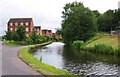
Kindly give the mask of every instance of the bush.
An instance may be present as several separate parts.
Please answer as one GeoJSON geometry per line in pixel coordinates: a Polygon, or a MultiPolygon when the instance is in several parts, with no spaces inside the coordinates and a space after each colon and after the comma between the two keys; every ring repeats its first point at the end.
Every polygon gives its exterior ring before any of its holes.
{"type": "Polygon", "coordinates": [[[114,54],[118,56],[120,55],[120,48],[117,49],[116,48],[114,54]]]}
{"type": "Polygon", "coordinates": [[[102,44],[96,44],[92,49],[92,51],[96,52],[97,54],[97,52],[105,54],[113,54],[114,53],[114,49],[110,46],[109,46],[102,44]]]}
{"type": "Polygon", "coordinates": [[[78,49],[83,49],[84,45],[84,42],[82,41],[74,41],[72,45],[73,45],[73,48],[78,49]]]}
{"type": "Polygon", "coordinates": [[[26,39],[27,44],[33,44],[33,40],[29,38],[26,39]]]}
{"type": "Polygon", "coordinates": [[[18,41],[19,37],[19,36],[14,30],[11,35],[12,35],[11,38],[12,36],[12,40],[17,41],[18,41]]]}

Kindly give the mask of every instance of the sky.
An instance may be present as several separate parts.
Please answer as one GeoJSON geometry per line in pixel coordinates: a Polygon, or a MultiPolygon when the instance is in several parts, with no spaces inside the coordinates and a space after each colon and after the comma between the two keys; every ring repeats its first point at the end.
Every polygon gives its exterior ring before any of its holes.
{"type": "Polygon", "coordinates": [[[50,29],[54,32],[55,32],[55,28],[61,28],[61,24],[62,18],[61,19],[63,8],[64,7],[66,3],[70,3],[75,1],[82,2],[83,2],[83,3],[85,7],[89,7],[92,10],[97,10],[102,13],[110,9],[116,9],[118,8],[118,4],[119,0],[0,0],[0,35],[4,35],[6,30],[7,30],[7,22],[8,22],[10,18],[33,18],[34,25],[37,26],[41,26],[43,30],[44,29],[50,29]]]}

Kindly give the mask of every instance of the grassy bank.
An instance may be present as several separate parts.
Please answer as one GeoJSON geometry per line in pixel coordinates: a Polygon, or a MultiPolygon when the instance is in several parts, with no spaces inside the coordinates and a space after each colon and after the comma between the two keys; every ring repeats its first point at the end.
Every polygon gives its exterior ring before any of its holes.
{"type": "Polygon", "coordinates": [[[6,40],[5,43],[6,45],[11,46],[23,46],[28,45],[24,42],[22,42],[12,41],[14,40],[10,41],[6,40]]]}
{"type": "MultiPolygon", "coordinates": [[[[54,75],[54,77],[58,77],[59,76],[60,77],[60,74],[62,76],[63,74],[63,77],[76,77],[76,76],[64,70],[59,69],[49,65],[43,63],[38,60],[37,59],[33,57],[33,55],[28,52],[28,50],[29,46],[28,48],[24,48],[19,51],[19,57],[26,63],[30,66],[35,70],[36,70],[41,73],[48,76],[49,77],[49,76],[52,77],[49,75],[54,75]]],[[[48,43],[41,43],[43,44],[32,45],[29,47],[33,47],[40,46],[48,43]]]]}
{"type": "MultiPolygon", "coordinates": [[[[120,39],[120,37],[117,36],[119,35],[105,35],[101,36],[98,36],[98,38],[94,40],[92,39],[89,41],[85,43],[85,45],[84,49],[88,50],[89,51],[98,53],[109,54],[120,55],[120,51],[118,39],[120,39]]],[[[94,39],[96,37],[95,35],[94,39]]]]}
{"type": "MultiPolygon", "coordinates": [[[[96,40],[93,41],[87,44],[86,47],[92,47],[97,44],[103,44],[108,45],[114,48],[118,48],[118,37],[113,35],[105,35],[101,37],[96,40]]],[[[120,38],[119,37],[119,39],[120,39],[120,38]]]]}

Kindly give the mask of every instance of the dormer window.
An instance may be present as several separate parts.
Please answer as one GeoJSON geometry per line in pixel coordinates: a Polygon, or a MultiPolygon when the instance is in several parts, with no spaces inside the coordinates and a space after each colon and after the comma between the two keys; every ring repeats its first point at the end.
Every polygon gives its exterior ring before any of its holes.
{"type": "Polygon", "coordinates": [[[18,23],[15,23],[16,26],[18,26],[18,23]]]}
{"type": "Polygon", "coordinates": [[[20,24],[23,25],[23,23],[20,24]]]}
{"type": "Polygon", "coordinates": [[[26,22],[26,26],[30,25],[28,24],[30,23],[26,22]]]}
{"type": "Polygon", "coordinates": [[[10,23],[10,26],[14,25],[12,24],[14,23],[10,23]]]}

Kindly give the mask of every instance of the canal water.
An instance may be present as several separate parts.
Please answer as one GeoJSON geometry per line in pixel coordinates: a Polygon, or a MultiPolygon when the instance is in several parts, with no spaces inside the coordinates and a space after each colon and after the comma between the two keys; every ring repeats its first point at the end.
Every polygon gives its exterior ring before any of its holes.
{"type": "Polygon", "coordinates": [[[63,44],[65,43],[57,42],[53,42],[53,43],[39,49],[34,53],[34,57],[38,59],[39,61],[41,56],[42,56],[42,62],[56,67],[57,68],[63,69],[68,71],[77,75],[88,76],[94,75],[99,76],[103,76],[103,77],[105,76],[110,77],[108,76],[116,77],[120,77],[119,74],[120,76],[120,62],[118,57],[110,55],[102,55],[88,52],[84,51],[75,51],[71,48],[65,45],[63,44]]]}

